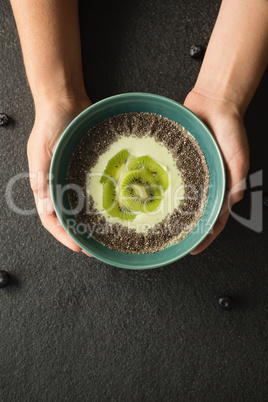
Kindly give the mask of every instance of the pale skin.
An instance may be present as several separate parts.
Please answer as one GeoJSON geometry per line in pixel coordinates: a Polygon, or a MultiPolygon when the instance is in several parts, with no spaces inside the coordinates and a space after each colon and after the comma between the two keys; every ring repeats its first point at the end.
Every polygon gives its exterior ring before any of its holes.
{"type": "MultiPolygon", "coordinates": [[[[83,81],[78,13],[78,0],[69,0],[66,8],[66,0],[10,0],[13,10],[20,38],[26,72],[34,100],[36,116],[34,126],[30,135],[27,149],[31,182],[37,209],[44,227],[59,241],[77,253],[82,249],[72,240],[61,226],[53,209],[48,186],[48,174],[52,155],[60,135],[74,117],[92,104],[86,93],[83,81]]],[[[198,254],[210,245],[224,228],[230,214],[230,208],[243,198],[243,189],[230,195],[230,189],[238,188],[242,180],[246,178],[249,167],[249,149],[243,120],[245,112],[257,88],[268,62],[268,0],[223,0],[217,20],[210,39],[201,69],[194,87],[185,99],[184,105],[200,117],[209,127],[216,139],[223,154],[227,176],[227,188],[225,200],[221,213],[212,231],[206,238],[191,254],[198,254]]]]}

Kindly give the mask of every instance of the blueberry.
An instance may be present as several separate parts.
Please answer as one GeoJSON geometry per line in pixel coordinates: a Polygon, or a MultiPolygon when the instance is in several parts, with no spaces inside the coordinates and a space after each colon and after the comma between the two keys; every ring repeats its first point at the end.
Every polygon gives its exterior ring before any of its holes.
{"type": "Polygon", "coordinates": [[[221,295],[218,300],[219,305],[222,309],[226,310],[230,310],[234,307],[234,303],[233,300],[230,296],[226,295],[221,295]]]}
{"type": "Polygon", "coordinates": [[[265,193],[263,197],[263,203],[265,207],[268,207],[268,193],[265,193]]]}
{"type": "Polygon", "coordinates": [[[8,120],[8,116],[4,113],[0,113],[0,126],[3,126],[7,124],[9,119],[8,120]]]}
{"type": "Polygon", "coordinates": [[[190,48],[190,52],[189,52],[191,57],[195,59],[197,59],[203,57],[204,53],[205,53],[205,49],[200,45],[192,45],[190,48]]]}
{"type": "Polygon", "coordinates": [[[0,288],[3,288],[7,286],[9,282],[10,278],[8,273],[6,271],[2,270],[0,270],[0,288]]]}

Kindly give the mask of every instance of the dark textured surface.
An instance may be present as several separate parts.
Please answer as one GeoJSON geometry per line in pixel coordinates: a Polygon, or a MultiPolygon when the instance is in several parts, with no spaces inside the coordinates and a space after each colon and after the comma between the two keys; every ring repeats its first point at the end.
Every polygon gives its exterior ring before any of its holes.
{"type": "MultiPolygon", "coordinates": [[[[1,267],[12,275],[12,285],[0,290],[0,402],[51,401],[168,401],[266,401],[268,390],[268,347],[267,234],[268,208],[264,210],[262,234],[243,227],[231,217],[225,230],[209,249],[197,256],[189,256],[169,266],[154,270],[141,272],[114,268],[80,254],[74,254],[56,241],[42,228],[37,215],[22,216],[10,210],[5,199],[6,186],[13,176],[27,171],[26,144],[34,119],[33,104],[25,76],[16,28],[8,0],[0,0],[0,111],[12,117],[13,123],[0,129],[1,169],[1,267]],[[233,296],[236,306],[232,311],[224,311],[218,305],[218,297],[221,293],[233,296]]],[[[84,72],[88,91],[93,101],[118,93],[130,91],[146,91],[161,94],[182,102],[194,83],[200,67],[200,61],[191,59],[188,54],[190,45],[196,43],[206,45],[215,21],[220,2],[211,0],[192,1],[101,1],[91,6],[85,0],[81,2],[81,14],[84,72]]],[[[251,173],[264,169],[265,188],[267,192],[267,83],[266,74],[246,115],[246,126],[251,146],[251,173]]],[[[16,205],[23,209],[35,208],[27,177],[14,184],[13,194],[16,205]]],[[[238,215],[250,217],[250,190],[235,210],[238,215]]]]}

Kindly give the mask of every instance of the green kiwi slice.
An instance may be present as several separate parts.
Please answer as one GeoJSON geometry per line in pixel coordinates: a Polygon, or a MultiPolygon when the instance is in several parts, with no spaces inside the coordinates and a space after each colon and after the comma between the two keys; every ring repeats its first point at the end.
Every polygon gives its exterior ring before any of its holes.
{"type": "Polygon", "coordinates": [[[161,201],[163,197],[162,193],[161,188],[155,179],[152,173],[145,169],[141,169],[139,170],[134,170],[125,172],[122,176],[119,183],[118,188],[118,192],[120,199],[124,206],[129,209],[134,211],[147,212],[152,212],[157,208],[161,201]]]}
{"type": "Polygon", "coordinates": [[[149,170],[153,175],[156,181],[156,182],[162,186],[164,191],[166,191],[169,185],[169,180],[167,172],[156,162],[150,157],[148,156],[142,156],[140,157],[134,157],[129,160],[128,166],[128,170],[135,170],[144,169],[142,168],[149,170]]]}
{"type": "Polygon", "coordinates": [[[100,180],[100,183],[104,183],[113,179],[117,182],[119,179],[126,166],[126,163],[130,155],[128,151],[125,149],[123,149],[110,159],[107,164],[103,174],[100,180]]]}
{"type": "Polygon", "coordinates": [[[117,217],[123,220],[131,220],[135,219],[136,215],[123,206],[118,202],[118,198],[116,193],[116,189],[112,181],[108,179],[103,185],[103,207],[109,214],[110,215],[114,217],[117,217]]]}

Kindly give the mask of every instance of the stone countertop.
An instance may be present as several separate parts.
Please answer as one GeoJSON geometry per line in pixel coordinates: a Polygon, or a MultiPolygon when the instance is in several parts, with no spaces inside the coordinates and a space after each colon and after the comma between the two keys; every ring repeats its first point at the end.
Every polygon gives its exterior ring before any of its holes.
{"type": "MultiPolygon", "coordinates": [[[[261,192],[268,190],[267,130],[266,126],[268,77],[266,73],[246,114],[245,121],[251,149],[251,175],[263,170],[263,186],[247,190],[244,199],[237,206],[224,231],[209,248],[199,255],[186,257],[168,266],[143,272],[120,269],[72,252],[56,241],[42,226],[36,213],[25,214],[35,207],[27,176],[26,143],[34,121],[34,109],[24,70],[17,32],[9,1],[0,0],[1,25],[0,30],[0,111],[8,114],[13,119],[8,126],[0,127],[1,181],[1,269],[8,271],[12,278],[10,285],[0,290],[1,311],[0,338],[0,402],[71,401],[173,402],[182,401],[266,401],[268,390],[267,338],[268,268],[268,208],[264,209],[259,233],[240,223],[241,217],[248,220],[254,198],[262,211],[261,192]],[[226,293],[234,299],[235,307],[228,312],[218,307],[218,296],[226,293]],[[15,176],[20,175],[12,188],[13,205],[25,212],[20,214],[7,205],[6,190],[15,176]]],[[[220,5],[220,0],[159,1],[102,0],[95,4],[82,0],[80,6],[83,61],[86,87],[93,102],[118,93],[138,91],[156,93],[182,102],[196,80],[202,62],[189,58],[189,47],[195,43],[207,45],[220,5]]]]}

